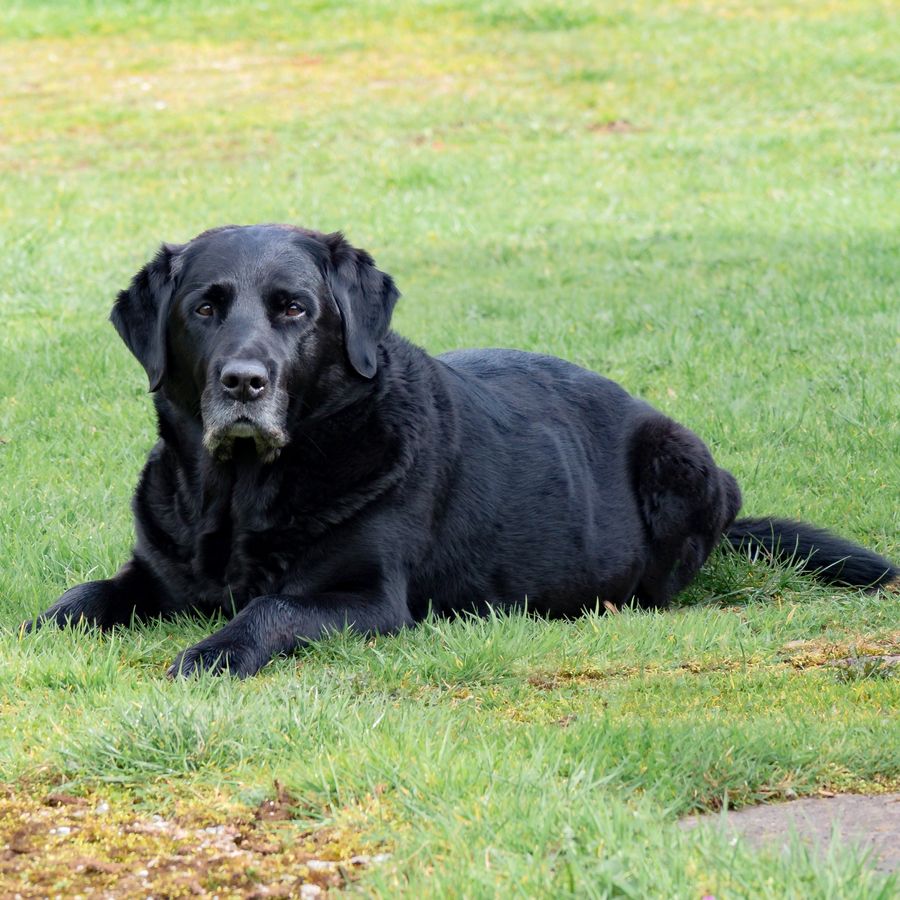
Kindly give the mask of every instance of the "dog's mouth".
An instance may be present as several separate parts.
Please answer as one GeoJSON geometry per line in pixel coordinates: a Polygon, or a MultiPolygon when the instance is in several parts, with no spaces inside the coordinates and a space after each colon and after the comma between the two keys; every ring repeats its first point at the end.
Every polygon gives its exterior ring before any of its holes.
{"type": "Polygon", "coordinates": [[[256,421],[246,416],[239,416],[226,423],[218,422],[204,430],[203,442],[208,451],[219,460],[227,460],[253,452],[262,463],[271,463],[277,458],[288,439],[284,429],[274,422],[256,421]]]}
{"type": "Polygon", "coordinates": [[[256,459],[263,463],[270,463],[277,459],[282,448],[290,441],[286,426],[287,418],[288,397],[286,392],[273,385],[264,397],[249,401],[232,400],[223,396],[209,383],[201,396],[201,416],[203,427],[203,444],[213,457],[219,460],[247,460],[255,455],[256,459]]]}

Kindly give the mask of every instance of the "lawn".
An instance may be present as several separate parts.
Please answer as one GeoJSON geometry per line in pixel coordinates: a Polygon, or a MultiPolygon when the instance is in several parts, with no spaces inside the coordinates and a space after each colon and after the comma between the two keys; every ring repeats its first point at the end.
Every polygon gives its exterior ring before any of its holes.
{"type": "Polygon", "coordinates": [[[562,356],[609,376],[700,433],[743,485],[746,513],[800,516],[900,558],[898,376],[900,205],[899,21],[887,3],[481,0],[334,2],[9,1],[0,24],[0,184],[0,895],[70,896],[119,883],[123,895],[275,896],[308,883],[383,897],[886,897],[898,890],[850,847],[816,860],[799,845],[761,853],[708,829],[685,833],[675,823],[684,814],[823,792],[900,790],[900,679],[878,669],[848,675],[825,662],[856,654],[900,652],[899,597],[825,589],[793,573],[719,553],[674,609],[549,623],[517,615],[434,623],[386,640],[339,635],[240,682],[208,678],[173,684],[162,675],[175,653],[217,626],[182,620],[104,636],[48,630],[23,638],[17,626],[75,582],[111,575],[131,550],[130,494],[155,432],[145,376],[105,320],[113,297],[162,240],[181,241],[214,224],[282,221],[344,232],[394,275],[403,293],[394,326],[433,353],[461,346],[514,346],[562,356]]]}

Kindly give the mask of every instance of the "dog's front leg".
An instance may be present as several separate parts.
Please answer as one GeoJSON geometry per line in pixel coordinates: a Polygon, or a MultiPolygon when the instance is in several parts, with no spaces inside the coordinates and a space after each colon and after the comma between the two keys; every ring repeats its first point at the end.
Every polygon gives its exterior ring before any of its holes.
{"type": "Polygon", "coordinates": [[[187,676],[202,670],[244,677],[256,674],[274,655],[288,653],[299,646],[348,627],[360,633],[387,634],[414,623],[406,604],[405,591],[395,587],[371,593],[321,593],[312,598],[295,597],[287,595],[268,595],[255,598],[222,629],[181,653],[168,670],[169,677],[187,676]]]}
{"type": "Polygon", "coordinates": [[[108,628],[118,625],[128,625],[134,619],[145,619],[162,614],[161,587],[140,560],[133,558],[120,569],[112,578],[79,584],[69,589],[49,608],[34,619],[23,623],[23,630],[27,632],[35,631],[50,621],[63,628],[81,623],[102,628],[108,628]]]}

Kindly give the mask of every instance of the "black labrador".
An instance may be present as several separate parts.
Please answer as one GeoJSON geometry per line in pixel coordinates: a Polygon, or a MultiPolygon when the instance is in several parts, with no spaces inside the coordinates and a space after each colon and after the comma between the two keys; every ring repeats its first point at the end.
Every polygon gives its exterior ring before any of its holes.
{"type": "Polygon", "coordinates": [[[115,301],[111,322],[150,376],[160,435],[139,480],[133,503],[137,536],[133,557],[114,577],[73,587],[28,627],[82,620],[104,627],[191,610],[226,613],[230,623],[176,658],[170,675],[204,669],[251,676],[276,655],[346,626],[367,633],[392,633],[428,615],[518,607],[551,616],[571,616],[606,603],[661,607],[690,582],[720,540],[797,561],[829,582],[853,586],[882,586],[897,579],[898,569],[878,555],[809,525],[772,519],[734,521],[742,501],[734,476],[717,466],[700,438],[605,378],[557,358],[511,350],[465,350],[434,358],[388,330],[398,290],[367,253],[350,246],[341,235],[267,225],[213,229],[184,245],[164,245],[115,301]]]}

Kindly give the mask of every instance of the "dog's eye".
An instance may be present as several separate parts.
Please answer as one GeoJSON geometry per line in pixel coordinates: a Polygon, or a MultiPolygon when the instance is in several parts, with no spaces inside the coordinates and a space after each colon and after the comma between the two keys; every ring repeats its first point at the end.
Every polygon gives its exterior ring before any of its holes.
{"type": "Polygon", "coordinates": [[[214,310],[213,305],[207,302],[203,302],[195,310],[196,314],[202,317],[209,317],[214,314],[214,310]]]}
{"type": "Polygon", "coordinates": [[[284,315],[287,317],[298,317],[304,315],[306,312],[305,308],[299,303],[295,301],[289,301],[284,308],[284,315]]]}

